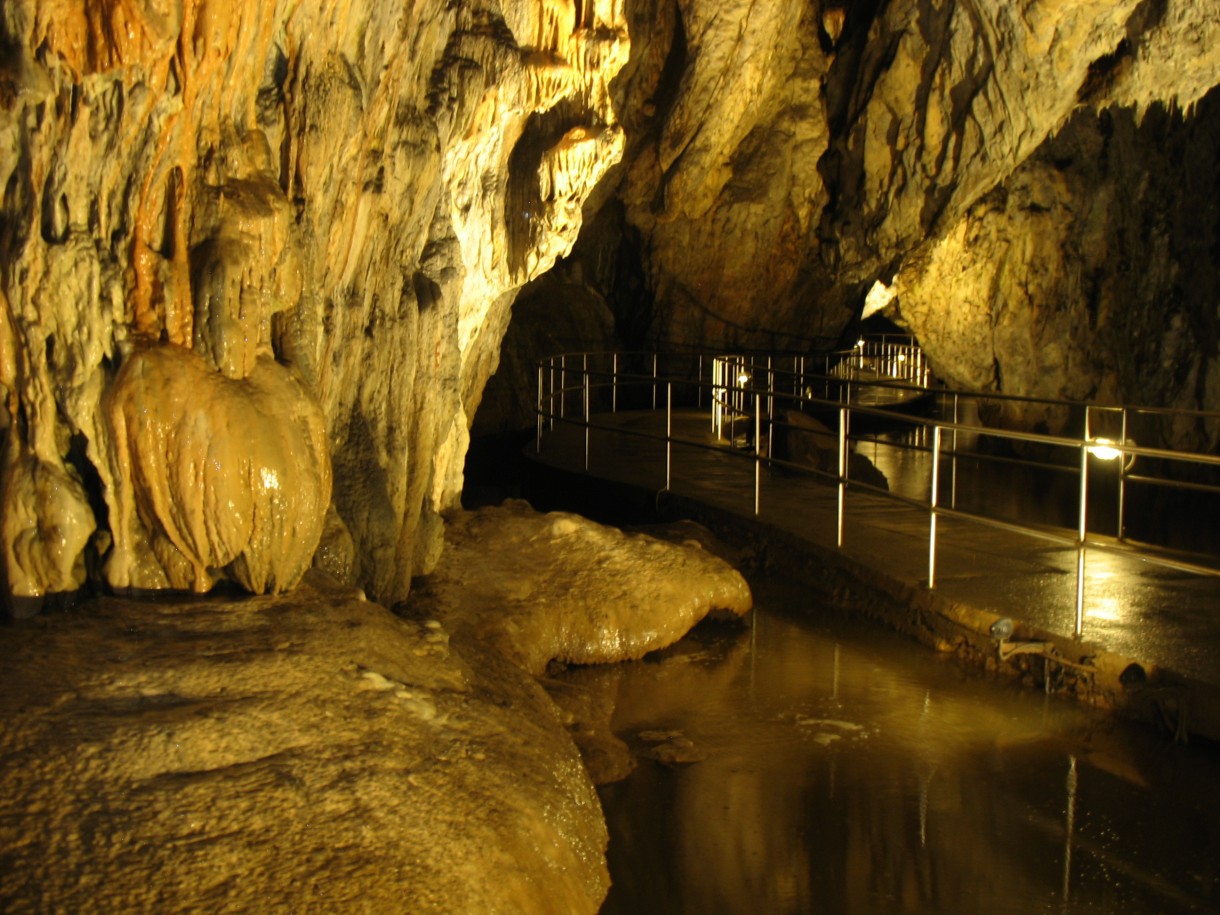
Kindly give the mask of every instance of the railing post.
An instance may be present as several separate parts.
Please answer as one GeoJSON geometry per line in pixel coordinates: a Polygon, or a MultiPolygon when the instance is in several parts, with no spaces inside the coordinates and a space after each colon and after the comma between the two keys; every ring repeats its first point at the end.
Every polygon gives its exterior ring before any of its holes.
{"type": "MultiPolygon", "coordinates": [[[[1118,500],[1116,529],[1116,537],[1121,542],[1125,535],[1125,480],[1128,463],[1128,456],[1125,450],[1120,450],[1119,461],[1118,492],[1118,500]]],[[[1125,449],[1127,445],[1127,435],[1128,427],[1127,410],[1125,406],[1121,409],[1121,425],[1120,448],[1125,449]]]]}
{"type": "Polygon", "coordinates": [[[928,589],[935,589],[935,574],[938,492],[940,457],[941,431],[940,424],[935,424],[933,428],[931,482],[930,489],[930,512],[928,578],[928,589]]]}
{"type": "Polygon", "coordinates": [[[769,418],[773,417],[773,413],[774,405],[773,401],[774,381],[773,358],[768,355],[767,362],[767,414],[769,418]]]}
{"type": "Polygon", "coordinates": [[[702,401],[702,385],[703,363],[703,353],[698,354],[696,386],[697,394],[697,409],[701,409],[702,401]]]}
{"type": "Polygon", "coordinates": [[[584,445],[585,451],[584,468],[587,473],[589,469],[590,443],[590,389],[589,376],[587,370],[583,374],[583,407],[584,429],[584,445]]]}
{"type": "Polygon", "coordinates": [[[1075,616],[1074,637],[1081,638],[1083,631],[1084,603],[1085,543],[1087,536],[1087,500],[1088,478],[1088,457],[1089,453],[1087,433],[1088,427],[1088,416],[1086,407],[1086,437],[1080,447],[1080,483],[1078,529],[1075,616]]]}
{"type": "Polygon", "coordinates": [[[839,471],[837,511],[837,546],[841,547],[843,543],[843,538],[846,476],[847,472],[847,442],[846,438],[847,420],[847,408],[841,406],[839,412],[838,473],[839,471]]]}
{"type": "Polygon", "coordinates": [[[652,375],[653,382],[652,389],[652,408],[655,412],[657,408],[657,398],[658,390],[657,386],[658,376],[658,354],[654,352],[653,356],[652,375]]]}
{"type": "Polygon", "coordinates": [[[754,515],[760,515],[761,467],[761,421],[762,397],[761,393],[755,393],[755,474],[754,497],[754,515]]]}
{"type": "Polygon", "coordinates": [[[672,447],[672,382],[667,382],[667,402],[666,425],[666,470],[665,491],[671,491],[672,447]]]}
{"type": "Polygon", "coordinates": [[[555,371],[554,360],[553,356],[548,359],[548,370],[549,378],[547,404],[547,413],[549,430],[554,432],[554,419],[555,407],[554,403],[555,381],[555,371]]]}
{"type": "Polygon", "coordinates": [[[541,454],[543,427],[543,413],[544,369],[541,361],[537,368],[538,377],[537,390],[536,421],[536,453],[541,454]]]}
{"type": "Polygon", "coordinates": [[[954,426],[951,438],[951,508],[956,509],[957,456],[958,441],[959,405],[959,395],[955,392],[953,396],[953,412],[952,419],[954,426]]]}
{"type": "Polygon", "coordinates": [[[617,413],[617,391],[618,369],[618,353],[614,352],[612,358],[612,413],[617,413]]]}
{"type": "Polygon", "coordinates": [[[565,418],[565,412],[567,391],[566,382],[566,355],[561,355],[560,380],[560,390],[559,417],[561,420],[565,418]]]}

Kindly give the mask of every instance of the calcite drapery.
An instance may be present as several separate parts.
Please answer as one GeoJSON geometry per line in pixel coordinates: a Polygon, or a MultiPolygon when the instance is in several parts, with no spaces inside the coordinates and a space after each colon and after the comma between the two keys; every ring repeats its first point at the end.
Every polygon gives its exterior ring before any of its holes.
{"type": "Polygon", "coordinates": [[[115,476],[111,528],[115,543],[108,562],[108,579],[117,587],[209,590],[218,571],[227,568],[233,578],[252,592],[282,591],[292,587],[306,571],[318,545],[331,492],[331,471],[322,413],[305,387],[292,372],[267,357],[257,359],[246,377],[236,381],[212,370],[196,352],[171,345],[139,351],[126,361],[105,404],[113,443],[115,476]]]}
{"type": "MultiPolygon", "coordinates": [[[[0,364],[14,468],[33,454],[61,479],[81,478],[85,493],[61,489],[73,517],[96,503],[103,528],[132,513],[118,503],[128,484],[100,406],[128,360],[186,363],[163,346],[198,352],[216,378],[197,381],[213,394],[230,381],[275,373],[267,359],[288,363],[320,406],[336,472],[333,504],[355,543],[359,581],[374,595],[391,602],[406,595],[411,577],[434,564],[441,540],[440,514],[459,495],[469,419],[495,358],[515,290],[569,249],[579,228],[581,201],[623,149],[607,86],[628,55],[621,0],[520,2],[426,0],[406,7],[363,0],[337,5],[317,0],[247,4],[208,0],[143,4],[114,0],[13,0],[0,18],[6,52],[4,118],[0,120],[0,180],[6,188],[0,221],[0,364]]],[[[115,550],[150,556],[172,541],[187,561],[158,557],[166,580],[202,586],[231,549],[187,549],[180,525],[174,536],[148,531],[155,550],[114,529],[115,550]]],[[[117,555],[108,565],[114,584],[157,581],[148,566],[117,555]]],[[[246,584],[281,587],[299,572],[295,557],[290,569],[249,573],[246,584]]],[[[127,390],[120,413],[141,409],[127,390]]],[[[146,503],[144,522],[167,523],[146,503]]],[[[278,410],[305,409],[297,394],[278,410]]]]}

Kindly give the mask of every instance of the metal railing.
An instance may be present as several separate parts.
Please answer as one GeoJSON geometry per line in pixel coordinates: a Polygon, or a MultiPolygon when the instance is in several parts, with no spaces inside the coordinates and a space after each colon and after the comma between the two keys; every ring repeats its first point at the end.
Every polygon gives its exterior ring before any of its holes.
{"type": "Polygon", "coordinates": [[[842,548],[848,489],[868,492],[921,510],[928,514],[927,588],[936,588],[938,518],[952,518],[1076,549],[1075,637],[1083,634],[1086,551],[1113,552],[1166,568],[1199,575],[1220,576],[1220,557],[1195,555],[1128,541],[1125,536],[1128,487],[1135,484],[1220,495],[1220,484],[1199,478],[1209,473],[1220,479],[1220,454],[1136,444],[1132,429],[1190,421],[1207,427],[1212,441],[1220,440],[1220,413],[1103,405],[996,394],[928,389],[926,361],[908,350],[901,361],[898,342],[812,357],[798,354],[582,353],[556,355],[538,363],[536,446],[541,453],[544,433],[558,422],[584,428],[584,470],[589,470],[591,430],[603,428],[619,434],[665,442],[665,491],[672,489],[674,446],[730,453],[753,463],[754,513],[760,513],[763,470],[777,466],[810,475],[837,486],[836,543],[842,548]],[[963,460],[989,460],[1079,475],[1074,525],[1067,527],[996,517],[957,507],[958,463],[963,460]],[[849,456],[863,443],[879,441],[875,434],[852,432],[853,420],[862,427],[870,420],[900,425],[914,441],[890,443],[929,455],[927,483],[919,495],[891,491],[851,477],[849,456]],[[772,448],[778,433],[819,435],[785,421],[782,411],[816,412],[824,418],[835,451],[831,470],[780,458],[772,448]],[[1080,419],[1080,434],[1056,435],[1007,429],[963,418],[963,414],[999,412],[1014,405],[1063,411],[1080,419]],[[1096,463],[1116,468],[1117,530],[1110,540],[1089,529],[1089,482],[1096,463]],[[939,416],[905,415],[860,401],[862,391],[888,389],[892,400],[935,394],[939,416]],[[702,408],[707,404],[715,437],[708,441],[673,436],[674,407],[702,408]],[[599,413],[615,413],[623,409],[665,411],[664,434],[595,422],[599,413]],[[1058,462],[962,450],[963,442],[986,440],[1073,456],[1058,462]],[[1137,460],[1152,468],[1148,473],[1135,473],[1137,460]],[[947,476],[948,500],[942,497],[942,476],[947,476]]]}

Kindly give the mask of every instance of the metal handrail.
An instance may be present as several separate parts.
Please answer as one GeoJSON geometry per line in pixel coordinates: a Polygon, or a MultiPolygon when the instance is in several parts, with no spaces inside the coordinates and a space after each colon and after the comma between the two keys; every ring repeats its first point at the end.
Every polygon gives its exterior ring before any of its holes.
{"type": "MultiPolygon", "coordinates": [[[[703,378],[705,364],[718,357],[695,353],[679,354],[683,360],[697,359],[696,377],[668,377],[660,371],[662,353],[567,353],[538,362],[537,449],[541,452],[544,427],[553,429],[555,420],[584,426],[586,471],[589,466],[589,438],[592,428],[614,429],[617,433],[666,442],[665,491],[671,489],[673,445],[724,452],[722,447],[673,435],[674,387],[680,385],[697,390],[696,403],[702,407],[704,389],[711,389],[710,405],[731,402],[743,420],[753,426],[751,452],[728,451],[754,461],[754,512],[760,511],[762,465],[785,466],[834,481],[838,488],[837,544],[842,547],[847,488],[864,489],[929,512],[928,588],[935,589],[937,520],[941,515],[1077,548],[1076,598],[1074,636],[1083,634],[1085,552],[1092,549],[1133,557],[1161,567],[1203,575],[1220,576],[1219,568],[1148,550],[1122,541],[1121,490],[1119,532],[1114,542],[1100,540],[1087,527],[1089,456],[1104,440],[1089,435],[1092,411],[1119,412],[1125,433],[1127,415],[1143,413],[1220,419],[1220,412],[1141,407],[1117,407],[1007,395],[965,395],[961,392],[937,392],[954,398],[954,416],[958,416],[958,397],[977,396],[1083,409],[1085,429],[1080,437],[1011,430],[952,420],[910,416],[899,417],[912,428],[925,427],[932,435],[929,499],[925,502],[849,479],[847,457],[854,438],[849,433],[852,414],[897,418],[884,409],[814,396],[806,385],[775,386],[787,376],[770,356],[764,364],[749,356],[755,370],[766,364],[767,384],[726,384],[726,377],[703,378]],[[940,462],[945,454],[956,461],[958,434],[978,435],[1069,449],[1079,453],[1076,467],[1054,467],[1080,475],[1078,523],[1071,536],[1053,527],[1014,522],[957,509],[955,502],[939,504],[940,462]],[[792,427],[774,418],[775,401],[839,410],[838,474],[778,459],[769,452],[775,428],[792,427]],[[630,430],[594,423],[592,403],[595,392],[610,390],[610,413],[619,410],[619,390],[627,386],[651,387],[651,409],[658,410],[661,387],[665,390],[666,432],[663,436],[641,430],[630,430]],[[641,357],[652,371],[621,372],[621,360],[641,357]],[[565,404],[578,393],[581,408],[576,417],[569,416],[565,404]],[[590,359],[610,362],[608,368],[590,368],[590,359]],[[766,424],[767,454],[762,451],[764,417],[766,424]],[[952,445],[944,448],[945,433],[950,434],[952,445]],[[578,381],[569,385],[569,374],[578,381]]],[[[1220,455],[1144,446],[1126,440],[1105,443],[1119,456],[1120,479],[1220,493],[1220,486],[1127,474],[1131,460],[1139,457],[1220,467],[1220,455]]],[[[794,378],[845,381],[804,372],[803,355],[783,354],[794,361],[794,378]]],[[[921,385],[899,384],[906,389],[928,390],[921,385]]]]}

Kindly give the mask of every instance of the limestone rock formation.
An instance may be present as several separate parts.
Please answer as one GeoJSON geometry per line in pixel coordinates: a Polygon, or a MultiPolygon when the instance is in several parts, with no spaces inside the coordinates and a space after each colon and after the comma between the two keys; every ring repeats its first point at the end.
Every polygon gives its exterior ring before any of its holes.
{"type": "Polygon", "coordinates": [[[628,345],[686,345],[801,349],[832,342],[851,327],[873,282],[898,276],[906,297],[899,315],[925,342],[936,366],[955,382],[1032,395],[1123,397],[1183,406],[1220,406],[1208,361],[1216,358],[1214,316],[1192,304],[1164,306],[1182,296],[1202,303],[1202,274],[1217,275],[1194,233],[1164,226],[1166,209],[1210,238],[1217,189],[1206,178],[1215,138],[1207,92],[1220,82],[1220,20],[1205,0],[1077,0],[1061,3],[966,0],[791,4],[676,0],[628,6],[634,51],[615,88],[628,143],[615,198],[591,224],[599,234],[577,247],[587,272],[612,305],[628,345]],[[971,284],[988,272],[985,243],[959,256],[950,253],[980,238],[980,214],[1008,198],[1006,223],[989,222],[1008,279],[981,298],[971,284]],[[1082,153],[1068,174],[1055,164],[1074,143],[1111,156],[1087,167],[1082,153]],[[1152,267],[1170,257],[1180,268],[1151,270],[1156,281],[1137,280],[1118,245],[1152,267]],[[1186,216],[1171,177],[1184,171],[1197,202],[1186,216]],[[1155,345],[1146,331],[1128,348],[1115,330],[1169,327],[1155,345]],[[1097,331],[1087,314],[1094,308],[1114,314],[1111,330],[1097,331]],[[1004,326],[980,346],[979,332],[990,319],[1004,326]],[[971,264],[963,287],[948,262],[971,264]],[[1151,246],[1137,252],[1134,242],[1151,234],[1151,246]],[[1011,214],[1029,200],[1029,220],[1011,214]],[[1040,357],[1029,348],[1054,339],[1040,357]],[[1088,303],[1095,287],[1106,304],[1088,303]],[[1114,140],[1086,139],[1114,130],[1114,140]]]}
{"type": "Polygon", "coordinates": [[[607,890],[606,834],[596,794],[552,706],[537,685],[494,653],[455,655],[440,624],[402,621],[380,606],[307,583],[290,597],[95,602],[72,614],[55,614],[13,624],[0,644],[0,744],[5,790],[0,796],[0,903],[6,911],[157,912],[239,911],[594,914],[607,890]]]}
{"type": "Polygon", "coordinates": [[[493,912],[565,915],[596,912],[608,888],[605,828],[597,796],[564,725],[568,720],[530,676],[555,658],[579,662],[633,658],[675,641],[710,610],[738,615],[750,608],[750,593],[739,573],[704,549],[688,526],[669,533],[678,543],[626,534],[565,514],[542,515],[515,503],[454,518],[443,562],[394,614],[315,570],[291,596],[228,597],[161,596],[153,600],[97,599],[66,612],[13,622],[0,643],[0,757],[6,790],[0,797],[0,902],[8,911],[162,911],[493,912]]]}
{"type": "MultiPolygon", "coordinates": [[[[953,385],[978,390],[1018,391],[1032,396],[1140,404],[1154,399],[1161,405],[1194,410],[1220,407],[1220,313],[1216,306],[1220,285],[1215,259],[1220,191],[1220,91],[1202,98],[1191,115],[1154,108],[1139,121],[1126,109],[1078,115],[1002,184],[979,201],[946,235],[921,247],[906,259],[894,282],[893,316],[912,329],[933,353],[936,373],[953,385]]],[[[1186,421],[1162,429],[1145,416],[1129,432],[1140,442],[1172,441],[1205,451],[1220,444],[1216,426],[1186,421]]],[[[1059,432],[1064,418],[1028,405],[1013,420],[1059,432]]]]}
{"type": "MultiPolygon", "coordinates": [[[[316,409],[294,395],[287,412],[320,409],[335,470],[334,507],[354,542],[358,578],[372,593],[394,601],[435,561],[441,539],[440,513],[458,500],[469,418],[495,357],[515,290],[569,249],[580,227],[582,199],[621,153],[624,138],[610,103],[608,83],[628,56],[626,22],[619,0],[514,2],[425,0],[408,8],[379,3],[117,3],[106,0],[13,0],[0,15],[4,115],[0,127],[0,370],[11,467],[41,466],[58,479],[76,479],[86,497],[61,486],[61,518],[92,512],[101,528],[90,550],[127,549],[127,531],[107,528],[131,520],[121,459],[102,406],[129,361],[178,348],[199,354],[215,375],[244,385],[272,360],[292,367],[316,409]]],[[[178,452],[164,457],[208,486],[189,525],[143,503],[140,519],[154,542],[169,541],[186,563],[155,548],[140,574],[117,552],[108,566],[111,584],[141,586],[161,580],[203,588],[236,549],[216,511],[237,489],[245,465],[189,471],[194,455],[178,452]]],[[[278,517],[273,524],[303,532],[287,565],[253,545],[235,578],[256,589],[282,587],[300,574],[299,558],[327,508],[311,504],[307,514],[278,517]]],[[[27,590],[65,587],[26,561],[27,590]]],[[[3,547],[14,564],[23,523],[9,521],[3,547]]],[[[320,464],[306,485],[324,497],[326,474],[320,464]]],[[[177,485],[164,477],[138,483],[149,493],[177,485]]],[[[136,412],[148,407],[129,392],[117,394],[136,412]]],[[[75,566],[82,538],[63,540],[78,552],[58,565],[75,566]]]]}
{"type": "Polygon", "coordinates": [[[284,591],[294,586],[308,568],[319,543],[331,493],[331,470],[323,416],[303,384],[288,370],[270,358],[258,358],[238,382],[210,369],[204,358],[185,348],[166,345],[137,351],[124,363],[105,403],[115,468],[111,530],[114,542],[108,561],[108,579],[114,587],[147,590],[167,587],[208,591],[218,570],[228,570],[232,578],[254,593],[284,591]]]}
{"type": "Polygon", "coordinates": [[[446,548],[437,568],[412,600],[442,621],[458,637],[488,644],[532,674],[542,674],[550,661],[585,664],[632,660],[672,643],[712,612],[736,618],[753,606],[749,587],[736,570],[692,541],[685,544],[668,543],[643,534],[627,534],[563,512],[539,514],[522,502],[508,501],[501,506],[454,514],[448,523],[446,548]]]}
{"type": "Polygon", "coordinates": [[[616,88],[629,143],[620,190],[627,222],[638,232],[643,269],[658,306],[650,337],[666,341],[796,347],[825,334],[836,335],[847,315],[812,310],[807,299],[817,285],[818,218],[826,203],[826,190],[817,166],[830,138],[822,87],[832,56],[819,44],[817,4],[763,3],[733,4],[688,1],[635,6],[632,20],[633,55],[616,88]]]}
{"type": "Polygon", "coordinates": [[[13,613],[19,616],[31,615],[41,609],[46,596],[74,592],[85,583],[84,549],[95,528],[95,521],[80,479],[72,468],[40,459],[36,454],[25,452],[14,435],[6,444],[3,484],[0,488],[0,535],[7,546],[4,573],[13,613]]]}

